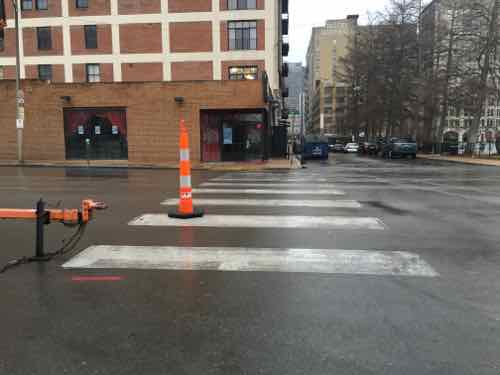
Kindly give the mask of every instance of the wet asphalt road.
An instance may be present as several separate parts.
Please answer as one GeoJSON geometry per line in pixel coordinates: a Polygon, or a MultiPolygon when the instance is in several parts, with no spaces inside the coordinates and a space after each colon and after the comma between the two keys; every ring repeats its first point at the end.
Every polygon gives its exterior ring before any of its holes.
{"type": "MultiPolygon", "coordinates": [[[[62,270],[63,259],[45,264],[29,264],[0,275],[0,375],[113,374],[309,374],[313,375],[430,374],[500,374],[500,169],[423,161],[390,161],[337,154],[329,163],[310,163],[305,171],[275,172],[271,175],[328,179],[332,185],[347,192],[344,198],[362,203],[360,210],[343,208],[261,207],[207,207],[210,214],[225,214],[370,216],[382,220],[386,227],[383,231],[352,230],[131,227],[126,224],[137,215],[166,212],[160,201],[177,196],[177,172],[158,170],[0,168],[0,207],[31,207],[41,195],[54,206],[72,207],[88,196],[108,203],[111,209],[98,213],[78,247],[80,251],[91,245],[149,245],[272,248],[351,249],[415,252],[441,275],[435,278],[302,273],[126,270],[62,270]],[[77,283],[71,277],[86,275],[122,276],[122,281],[77,283]]],[[[0,223],[0,264],[33,252],[34,223],[4,221],[0,223]]],[[[48,247],[55,248],[71,231],[55,223],[48,228],[48,247]]],[[[195,186],[224,174],[197,171],[192,178],[195,186]]],[[[286,199],[322,199],[326,197],[294,196],[286,199]]],[[[222,193],[209,198],[229,198],[222,193]]],[[[258,198],[282,198],[264,195],[258,198]]]]}

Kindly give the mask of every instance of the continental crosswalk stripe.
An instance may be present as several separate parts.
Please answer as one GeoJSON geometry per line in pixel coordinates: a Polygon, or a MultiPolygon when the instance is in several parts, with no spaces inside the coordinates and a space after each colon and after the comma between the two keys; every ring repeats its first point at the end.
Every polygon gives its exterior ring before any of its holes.
{"type": "Polygon", "coordinates": [[[312,182],[310,181],[319,182],[327,182],[330,180],[326,178],[285,178],[287,177],[281,178],[253,178],[251,177],[247,178],[241,177],[236,178],[214,178],[210,181],[219,182],[300,182],[312,182]]]}
{"type": "Polygon", "coordinates": [[[268,187],[275,188],[279,187],[282,188],[289,188],[291,187],[295,189],[329,189],[333,188],[335,184],[316,184],[312,183],[308,184],[297,184],[291,185],[288,183],[276,183],[272,184],[268,183],[238,183],[238,184],[226,182],[205,182],[199,185],[202,187],[220,187],[225,188],[229,187],[244,188],[264,188],[268,187]]]}
{"type": "MultiPolygon", "coordinates": [[[[264,207],[304,207],[327,208],[353,208],[357,209],[362,207],[359,202],[350,200],[289,200],[267,199],[200,199],[194,198],[194,204],[201,206],[241,206],[264,207]]],[[[179,203],[179,198],[168,199],[161,203],[164,205],[175,206],[179,203]]]]}
{"type": "Polygon", "coordinates": [[[289,190],[281,189],[277,190],[273,189],[219,189],[199,188],[196,188],[198,189],[193,189],[193,193],[212,194],[251,194],[274,195],[345,195],[345,192],[335,189],[322,189],[316,190],[312,189],[308,190],[289,190]]]}
{"type": "Polygon", "coordinates": [[[64,264],[63,269],[117,269],[194,270],[248,272],[272,272],[369,275],[384,276],[435,277],[440,276],[431,266],[416,254],[407,252],[400,252],[353,250],[271,249],[261,248],[257,249],[241,248],[178,247],[132,246],[91,246],[64,264]]]}
{"type": "Polygon", "coordinates": [[[137,226],[183,227],[209,227],[232,228],[298,228],[321,229],[368,230],[384,230],[385,226],[381,220],[371,217],[322,216],[285,216],[263,215],[206,215],[201,218],[186,220],[169,218],[167,214],[146,214],[132,220],[128,225],[137,226]]]}

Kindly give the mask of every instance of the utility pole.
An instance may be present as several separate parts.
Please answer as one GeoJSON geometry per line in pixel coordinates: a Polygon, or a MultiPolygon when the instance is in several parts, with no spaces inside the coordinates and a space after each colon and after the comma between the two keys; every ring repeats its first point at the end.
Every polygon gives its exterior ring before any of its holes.
{"type": "Polygon", "coordinates": [[[23,141],[24,119],[24,94],[21,90],[20,85],[20,54],[19,21],[19,15],[18,0],[12,0],[12,5],[14,10],[15,18],[16,50],[16,118],[17,140],[17,159],[19,163],[23,163],[23,141]]]}

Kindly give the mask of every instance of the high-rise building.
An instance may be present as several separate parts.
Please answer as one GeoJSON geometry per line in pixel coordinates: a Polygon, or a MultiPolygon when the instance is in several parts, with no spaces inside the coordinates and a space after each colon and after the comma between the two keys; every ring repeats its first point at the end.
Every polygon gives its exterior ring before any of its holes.
{"type": "Polygon", "coordinates": [[[347,84],[345,83],[344,72],[341,59],[347,55],[350,43],[352,43],[357,24],[358,15],[351,15],[345,19],[327,20],[325,26],[313,28],[307,54],[307,67],[305,88],[306,92],[306,121],[309,131],[317,133],[330,133],[335,134],[343,125],[347,109],[347,84]]]}
{"type": "MultiPolygon", "coordinates": [[[[20,22],[21,54],[21,78],[49,80],[53,82],[104,82],[255,79],[265,70],[268,75],[272,90],[279,90],[282,52],[281,33],[283,0],[18,0],[20,22]]],[[[0,68],[4,78],[15,78],[15,33],[12,0],[0,0],[5,7],[7,24],[0,42],[0,68]]]]}
{"type": "Polygon", "coordinates": [[[285,98],[285,105],[289,112],[290,132],[292,135],[296,135],[300,134],[301,124],[302,124],[303,108],[302,102],[303,98],[304,86],[305,69],[302,63],[287,63],[288,67],[288,77],[285,78],[286,86],[288,87],[289,97],[285,98]]]}

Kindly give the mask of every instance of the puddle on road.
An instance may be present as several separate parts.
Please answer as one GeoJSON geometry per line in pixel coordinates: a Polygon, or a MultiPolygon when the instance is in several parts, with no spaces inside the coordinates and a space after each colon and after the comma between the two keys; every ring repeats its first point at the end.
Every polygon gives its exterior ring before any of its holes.
{"type": "Polygon", "coordinates": [[[364,202],[359,202],[365,205],[372,206],[372,207],[381,209],[391,214],[396,215],[410,215],[412,211],[406,210],[392,206],[389,205],[379,201],[362,201],[364,202]]]}

